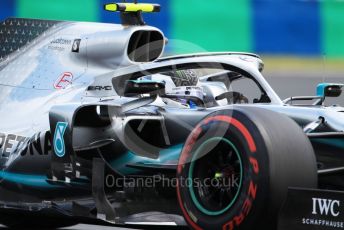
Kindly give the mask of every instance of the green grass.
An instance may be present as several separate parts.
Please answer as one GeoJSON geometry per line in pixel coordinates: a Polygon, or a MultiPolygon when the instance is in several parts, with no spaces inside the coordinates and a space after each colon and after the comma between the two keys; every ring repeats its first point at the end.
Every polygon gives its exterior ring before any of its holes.
{"type": "Polygon", "coordinates": [[[32,1],[28,0],[17,0],[18,2],[17,14],[19,17],[30,18],[42,19],[59,20],[84,21],[97,21],[98,17],[97,12],[99,12],[99,5],[97,0],[36,0],[32,1]]]}
{"type": "Polygon", "coordinates": [[[322,11],[321,11],[323,22],[322,26],[323,28],[323,49],[326,56],[331,57],[344,57],[344,2],[342,1],[329,0],[325,0],[321,2],[322,8],[321,6],[322,11]]]}
{"type": "Polygon", "coordinates": [[[179,40],[178,44],[173,44],[179,53],[194,51],[225,51],[229,50],[242,51],[252,51],[251,16],[251,8],[249,0],[232,1],[226,0],[207,1],[193,0],[173,0],[171,3],[171,9],[173,21],[172,28],[173,39],[177,39],[179,40]],[[182,41],[192,41],[193,44],[189,44],[182,41]]]}

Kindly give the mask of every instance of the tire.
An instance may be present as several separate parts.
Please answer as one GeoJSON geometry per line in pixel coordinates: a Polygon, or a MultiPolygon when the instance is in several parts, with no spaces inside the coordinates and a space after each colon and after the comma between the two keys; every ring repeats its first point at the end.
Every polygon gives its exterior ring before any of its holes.
{"type": "Polygon", "coordinates": [[[192,229],[252,229],[257,227],[267,229],[276,229],[278,212],[287,196],[288,187],[317,188],[317,166],[314,151],[310,142],[302,130],[293,120],[282,114],[259,108],[242,106],[231,109],[212,113],[199,123],[189,136],[185,144],[180,157],[177,172],[177,194],[179,205],[186,221],[192,229]]]}

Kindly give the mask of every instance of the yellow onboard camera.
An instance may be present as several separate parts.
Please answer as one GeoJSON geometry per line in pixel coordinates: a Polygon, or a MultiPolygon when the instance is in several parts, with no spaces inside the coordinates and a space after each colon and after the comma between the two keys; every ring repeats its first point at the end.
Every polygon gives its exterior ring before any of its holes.
{"type": "Polygon", "coordinates": [[[156,4],[148,4],[130,3],[110,3],[112,4],[107,4],[103,7],[106,11],[115,12],[138,12],[140,11],[145,13],[160,12],[160,5],[156,4]]]}
{"type": "Polygon", "coordinates": [[[112,3],[104,5],[104,9],[107,11],[112,12],[120,12],[122,24],[127,26],[134,25],[145,25],[145,23],[142,16],[142,13],[149,13],[160,12],[160,8],[161,8],[159,4],[153,4],[143,3],[145,4],[138,3],[134,2],[136,3],[112,3]]]}

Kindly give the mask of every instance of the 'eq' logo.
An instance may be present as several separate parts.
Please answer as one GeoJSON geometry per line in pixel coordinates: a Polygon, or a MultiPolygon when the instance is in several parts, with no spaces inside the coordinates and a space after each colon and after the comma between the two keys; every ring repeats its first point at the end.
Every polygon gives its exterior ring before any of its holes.
{"type": "Polygon", "coordinates": [[[312,198],[313,202],[313,209],[312,214],[317,215],[319,210],[320,214],[320,215],[324,215],[328,216],[330,214],[334,217],[336,217],[340,215],[339,209],[340,207],[340,201],[336,200],[324,199],[316,198],[312,198]]]}
{"type": "Polygon", "coordinates": [[[65,88],[73,83],[73,74],[69,72],[66,72],[64,73],[55,81],[54,86],[55,89],[65,89],[65,88]]]}
{"type": "Polygon", "coordinates": [[[56,126],[54,137],[53,141],[55,154],[59,157],[63,157],[65,154],[65,149],[64,134],[67,128],[68,124],[69,123],[63,122],[58,122],[56,126]]]}

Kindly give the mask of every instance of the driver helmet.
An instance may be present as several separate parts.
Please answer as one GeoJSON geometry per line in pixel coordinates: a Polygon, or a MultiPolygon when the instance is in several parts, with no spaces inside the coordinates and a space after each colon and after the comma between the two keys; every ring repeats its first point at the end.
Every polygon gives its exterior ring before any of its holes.
{"type": "Polygon", "coordinates": [[[150,80],[163,82],[165,84],[165,88],[166,96],[169,100],[164,100],[165,103],[183,108],[196,108],[201,100],[202,103],[204,100],[204,92],[202,87],[197,86],[199,81],[196,72],[192,70],[181,70],[174,72],[173,76],[171,76],[172,73],[155,74],[147,76],[142,77],[136,80],[150,80]],[[173,99],[173,102],[169,101],[173,99]]]}
{"type": "Polygon", "coordinates": [[[178,87],[172,88],[173,89],[165,94],[171,98],[171,99],[183,105],[188,108],[197,108],[200,102],[202,102],[203,104],[204,98],[204,93],[202,88],[197,86],[182,86],[178,87]]]}
{"type": "Polygon", "coordinates": [[[172,89],[166,90],[166,94],[175,101],[189,108],[197,108],[199,104],[204,102],[204,92],[202,88],[198,86],[199,82],[199,78],[197,72],[194,70],[189,69],[187,70],[180,70],[170,73],[171,78],[175,85],[172,89]]]}

